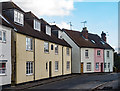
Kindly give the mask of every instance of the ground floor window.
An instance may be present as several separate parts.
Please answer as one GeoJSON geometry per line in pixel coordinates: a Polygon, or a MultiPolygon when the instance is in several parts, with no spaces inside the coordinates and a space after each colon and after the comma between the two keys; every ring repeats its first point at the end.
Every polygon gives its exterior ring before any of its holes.
{"type": "Polygon", "coordinates": [[[6,74],[6,63],[0,63],[0,75],[6,74]]]}
{"type": "Polygon", "coordinates": [[[58,61],[55,61],[55,71],[58,71],[58,61]]]}
{"type": "Polygon", "coordinates": [[[110,68],[110,63],[108,63],[108,68],[110,68]]]}
{"type": "Polygon", "coordinates": [[[99,63],[96,63],[96,70],[99,70],[99,63]]]}
{"type": "Polygon", "coordinates": [[[106,68],[106,63],[104,63],[104,68],[106,68]]]}
{"type": "Polygon", "coordinates": [[[89,63],[91,62],[87,63],[87,71],[91,71],[91,63],[89,63]]]}
{"type": "Polygon", "coordinates": [[[31,61],[27,62],[26,63],[26,75],[32,75],[33,73],[33,62],[29,62],[31,61]]]}
{"type": "Polygon", "coordinates": [[[67,61],[67,65],[66,66],[68,71],[70,68],[70,63],[71,62],[67,61]]]}

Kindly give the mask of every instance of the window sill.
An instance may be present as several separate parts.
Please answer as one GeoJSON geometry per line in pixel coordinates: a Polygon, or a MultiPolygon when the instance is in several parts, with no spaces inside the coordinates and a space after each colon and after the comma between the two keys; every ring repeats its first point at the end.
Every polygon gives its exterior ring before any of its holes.
{"type": "Polygon", "coordinates": [[[33,50],[27,50],[25,51],[32,52],[33,52],[33,50]]]}
{"type": "Polygon", "coordinates": [[[55,72],[58,72],[58,70],[55,70],[55,72]]]}
{"type": "Polygon", "coordinates": [[[5,74],[0,74],[0,76],[8,76],[5,74]]]}
{"type": "Polygon", "coordinates": [[[89,57],[84,57],[87,59],[89,59],[89,57]]]}
{"type": "Polygon", "coordinates": [[[49,54],[49,52],[44,52],[45,54],[49,54]]]}
{"type": "Polygon", "coordinates": [[[4,41],[0,41],[0,43],[2,43],[6,44],[6,40],[4,43],[4,41]]]}
{"type": "Polygon", "coordinates": [[[58,53],[55,53],[55,55],[58,55],[58,53]]]}
{"type": "Polygon", "coordinates": [[[30,74],[26,74],[26,76],[32,76],[33,74],[34,73],[30,74]]]}

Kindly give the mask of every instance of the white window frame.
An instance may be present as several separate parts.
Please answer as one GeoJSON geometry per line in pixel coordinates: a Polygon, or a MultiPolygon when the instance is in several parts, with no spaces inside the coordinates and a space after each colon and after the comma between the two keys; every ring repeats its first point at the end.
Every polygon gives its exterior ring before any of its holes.
{"type": "Polygon", "coordinates": [[[27,61],[26,64],[26,75],[33,75],[33,62],[31,61],[27,61]]]}
{"type": "Polygon", "coordinates": [[[100,56],[101,54],[101,50],[97,50],[97,56],[100,56]]]}
{"type": "Polygon", "coordinates": [[[24,25],[24,14],[21,12],[17,10],[14,10],[14,22],[19,24],[24,25]]]}
{"type": "Polygon", "coordinates": [[[70,51],[68,47],[67,46],[66,51],[67,56],[71,55],[70,54],[70,51]]]}
{"type": "Polygon", "coordinates": [[[91,62],[90,62],[88,63],[87,64],[87,71],[91,71],[91,62]]]}
{"type": "Polygon", "coordinates": [[[51,27],[47,25],[46,26],[46,34],[50,36],[51,36],[51,27]]]}
{"type": "Polygon", "coordinates": [[[40,31],[41,31],[40,26],[41,28],[41,24],[38,20],[34,19],[34,29],[40,31]]]}
{"type": "Polygon", "coordinates": [[[55,61],[55,71],[58,71],[59,69],[59,62],[57,61],[55,61]]]}
{"type": "Polygon", "coordinates": [[[66,69],[69,70],[70,70],[70,61],[67,61],[66,65],[66,69]]]}
{"type": "Polygon", "coordinates": [[[44,51],[45,53],[49,53],[49,42],[44,42],[44,51]]]}
{"type": "Polygon", "coordinates": [[[0,68],[0,75],[6,75],[7,71],[6,73],[7,70],[6,65],[7,67],[7,63],[5,62],[0,62],[0,64],[6,63],[5,64],[5,68],[0,68]],[[3,72],[4,69],[4,74],[3,72]]]}
{"type": "Polygon", "coordinates": [[[96,70],[99,70],[99,62],[97,62],[96,65],[96,70]]]}
{"type": "Polygon", "coordinates": [[[26,37],[26,50],[28,51],[32,51],[33,49],[33,39],[29,37],[26,37]]]}
{"type": "Polygon", "coordinates": [[[1,42],[5,43],[6,41],[6,31],[2,30],[1,32],[0,30],[1,34],[0,38],[1,37],[0,43],[1,42]],[[5,37],[4,35],[5,32],[5,37]]]}
{"type": "Polygon", "coordinates": [[[55,45],[55,54],[58,54],[58,45],[55,45]]]}
{"type": "Polygon", "coordinates": [[[85,57],[87,57],[88,59],[89,55],[88,52],[90,51],[86,50],[85,51],[85,57]]]}

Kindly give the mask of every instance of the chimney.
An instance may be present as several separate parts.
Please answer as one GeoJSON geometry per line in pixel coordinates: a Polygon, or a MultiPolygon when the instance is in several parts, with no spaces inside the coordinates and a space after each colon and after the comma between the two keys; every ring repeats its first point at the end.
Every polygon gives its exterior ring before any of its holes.
{"type": "Polygon", "coordinates": [[[86,39],[88,39],[88,32],[87,27],[84,27],[82,31],[82,36],[86,39]]]}
{"type": "Polygon", "coordinates": [[[101,36],[102,40],[106,42],[106,33],[104,33],[103,30],[101,36]]]}

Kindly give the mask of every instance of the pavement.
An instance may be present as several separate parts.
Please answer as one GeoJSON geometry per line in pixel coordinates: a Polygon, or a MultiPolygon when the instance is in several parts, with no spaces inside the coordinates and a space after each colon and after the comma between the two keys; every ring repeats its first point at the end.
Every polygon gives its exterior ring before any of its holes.
{"type": "MultiPolygon", "coordinates": [[[[79,75],[81,74],[76,74],[72,75],[64,76],[53,78],[48,79],[35,82],[29,83],[23,85],[19,85],[14,87],[10,87],[6,88],[3,90],[1,91],[10,91],[8,90],[13,91],[13,90],[16,91],[22,91],[30,89],[32,90],[39,89],[70,89],[68,90],[73,89],[75,89],[94,90],[110,89],[111,86],[109,86],[114,84],[114,88],[118,88],[120,81],[118,80],[120,76],[120,74],[116,73],[94,73],[92,74],[85,74],[79,75]]],[[[113,87],[112,88],[113,90],[113,87]]]]}

